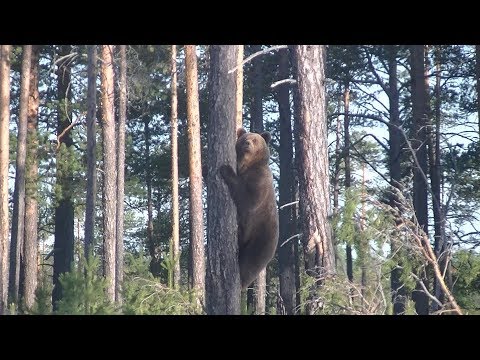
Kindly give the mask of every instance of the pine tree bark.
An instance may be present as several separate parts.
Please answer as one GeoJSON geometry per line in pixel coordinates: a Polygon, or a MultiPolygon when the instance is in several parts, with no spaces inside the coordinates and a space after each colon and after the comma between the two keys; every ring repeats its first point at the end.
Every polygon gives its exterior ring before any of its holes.
{"type": "Polygon", "coordinates": [[[239,128],[243,127],[243,73],[244,75],[243,69],[243,65],[241,65],[243,61],[244,53],[244,45],[237,45],[237,65],[238,67],[236,73],[236,127],[239,128]]]}
{"type": "Polygon", "coordinates": [[[145,174],[147,190],[147,246],[151,258],[150,265],[150,270],[153,275],[159,277],[161,270],[161,261],[159,249],[154,242],[153,225],[153,212],[152,189],[151,169],[150,160],[150,138],[151,140],[150,131],[150,118],[146,115],[143,120],[144,124],[145,148],[145,174]]]}
{"type": "MultiPolygon", "coordinates": [[[[279,214],[280,232],[280,238],[278,250],[279,274],[279,279],[280,295],[287,315],[291,315],[294,313],[296,288],[295,283],[295,268],[294,243],[297,239],[290,239],[294,234],[292,225],[293,221],[293,204],[280,210],[279,214]],[[282,244],[289,239],[285,244],[282,244]]],[[[279,195],[279,202],[280,206],[292,203],[294,198],[293,188],[294,182],[294,175],[292,171],[293,165],[293,145],[291,121],[290,96],[289,86],[283,85],[278,88],[277,99],[279,110],[280,134],[280,146],[279,150],[280,166],[279,195]]],[[[280,50],[279,71],[279,81],[289,77],[289,58],[288,49],[280,50]]]]}
{"type": "MultiPolygon", "coordinates": [[[[301,301],[301,291],[300,293],[301,285],[301,270],[302,258],[300,250],[300,243],[298,239],[294,239],[294,248],[295,270],[295,286],[297,290],[295,295],[296,305],[294,309],[294,313],[298,313],[300,309],[301,301]]],[[[298,201],[299,203],[298,182],[298,177],[295,177],[294,182],[294,198],[297,203],[293,207],[293,211],[292,232],[296,234],[299,232],[298,216],[299,212],[299,208],[298,201]]]]}
{"type": "MultiPolygon", "coordinates": [[[[413,188],[413,203],[417,219],[425,234],[428,234],[428,207],[427,200],[428,190],[422,174],[426,175],[428,172],[426,140],[427,108],[427,95],[425,90],[424,67],[424,45],[414,45],[410,47],[411,53],[412,100],[413,114],[413,133],[412,146],[415,152],[420,168],[414,165],[413,174],[414,187],[413,188]]],[[[412,295],[414,301],[417,314],[422,315],[428,314],[429,303],[427,295],[423,291],[421,286],[418,283],[416,289],[412,295]]],[[[418,275],[428,290],[428,280],[424,271],[418,275]]]]}
{"type": "MultiPolygon", "coordinates": [[[[337,118],[336,126],[335,157],[335,167],[333,190],[333,212],[335,217],[338,216],[339,210],[339,204],[340,182],[340,166],[342,155],[340,139],[341,131],[341,120],[340,115],[337,118]]],[[[339,262],[338,245],[338,239],[333,232],[333,237],[335,265],[336,271],[338,271],[339,262]]],[[[341,106],[342,96],[338,96],[338,108],[340,112],[341,106]]]]}
{"type": "MultiPolygon", "coordinates": [[[[391,44],[388,48],[389,89],[389,111],[390,115],[389,138],[390,147],[389,158],[389,167],[391,184],[392,188],[400,189],[401,173],[401,155],[402,141],[400,129],[399,97],[397,71],[397,47],[391,44]]],[[[391,273],[391,287],[393,310],[393,315],[400,315],[405,313],[406,301],[406,294],[405,287],[401,279],[401,267],[395,267],[391,273]]],[[[394,191],[393,190],[390,199],[390,207],[397,208],[401,205],[394,191]]],[[[400,246],[393,240],[391,244],[391,254],[397,254],[400,246]]],[[[398,257],[399,266],[401,266],[401,258],[398,257]]]]}
{"type": "Polygon", "coordinates": [[[236,46],[222,45],[212,45],[210,49],[211,77],[209,100],[210,105],[208,131],[208,166],[209,170],[207,181],[207,258],[206,297],[207,313],[212,314],[240,314],[240,294],[241,290],[238,257],[237,217],[235,204],[230,196],[227,186],[218,172],[220,166],[226,164],[236,168],[236,155],[235,150],[236,136],[235,101],[236,87],[234,74],[228,74],[229,70],[235,67],[237,50],[236,46]]]}
{"type": "MultiPolygon", "coordinates": [[[[436,72],[435,95],[435,128],[431,120],[428,121],[428,142],[429,164],[432,194],[432,200],[434,220],[434,251],[439,263],[441,272],[444,273],[447,266],[448,253],[446,249],[443,206],[441,202],[441,189],[442,175],[441,171],[440,136],[441,100],[440,58],[439,50],[437,47],[436,54],[436,72]]],[[[435,277],[434,286],[435,297],[443,303],[446,298],[437,279],[435,277]]],[[[425,88],[429,89],[428,78],[428,70],[426,66],[425,71],[425,88]]],[[[435,311],[439,309],[438,305],[432,301],[432,310],[435,311]]]]}
{"type": "Polygon", "coordinates": [[[189,165],[190,173],[189,179],[190,183],[190,237],[192,256],[192,264],[193,286],[198,295],[197,301],[199,305],[204,303],[205,289],[205,259],[204,240],[203,217],[202,191],[203,187],[202,182],[202,171],[201,150],[199,102],[196,45],[185,45],[185,52],[186,82],[187,104],[189,165]]]}
{"type": "MultiPolygon", "coordinates": [[[[256,56],[252,61],[253,65],[251,74],[252,78],[251,78],[253,86],[253,95],[251,103],[251,111],[250,109],[251,116],[250,131],[259,133],[264,131],[263,116],[263,75],[262,71],[263,63],[262,65],[263,59],[261,56],[256,56]]],[[[252,53],[256,52],[261,51],[261,45],[251,45],[252,53]]]]}
{"type": "Polygon", "coordinates": [[[9,264],[8,260],[9,250],[8,242],[9,232],[8,188],[9,149],[9,133],[10,111],[10,69],[11,45],[0,45],[0,315],[6,312],[8,295],[8,278],[9,264]]]}
{"type": "MultiPolygon", "coordinates": [[[[263,64],[263,60],[261,56],[252,59],[253,66],[251,73],[251,81],[253,85],[253,93],[250,112],[251,116],[250,127],[250,131],[260,133],[264,131],[263,116],[263,75],[262,70],[263,64]]],[[[258,276],[258,277],[247,291],[252,294],[246,298],[250,301],[247,306],[254,308],[254,314],[264,314],[265,312],[264,303],[265,305],[265,299],[261,299],[266,295],[266,271],[261,271],[258,276]],[[263,308],[257,308],[257,306],[263,306],[263,308]]],[[[261,45],[251,45],[252,53],[261,51],[261,45]]]]}
{"type": "Polygon", "coordinates": [[[119,70],[119,112],[117,130],[117,193],[116,197],[117,201],[116,214],[116,263],[115,267],[116,271],[115,284],[115,301],[118,306],[122,306],[122,289],[124,265],[124,200],[125,166],[125,137],[126,127],[127,105],[127,70],[126,45],[119,45],[119,55],[120,59],[119,70]]]}
{"type": "Polygon", "coordinates": [[[20,292],[24,297],[24,304],[26,309],[30,309],[34,305],[38,279],[37,280],[38,266],[38,231],[37,227],[38,219],[38,203],[37,199],[38,187],[38,142],[37,131],[38,123],[37,119],[40,99],[38,86],[39,80],[39,59],[40,47],[33,44],[32,49],[29,93],[27,119],[26,177],[25,219],[25,233],[23,253],[24,263],[20,265],[25,269],[20,272],[20,292]]]}
{"type": "MultiPolygon", "coordinates": [[[[296,154],[298,154],[298,168],[300,204],[300,216],[302,224],[302,237],[304,246],[305,264],[306,273],[315,278],[318,285],[322,280],[335,273],[334,254],[329,221],[330,215],[328,154],[325,84],[324,68],[325,64],[325,46],[299,45],[293,47],[295,56],[297,85],[298,89],[294,99],[298,102],[300,113],[299,121],[295,125],[296,154]]],[[[317,306],[315,302],[309,301],[306,310],[308,314],[314,313],[317,306]]]]}
{"type": "Polygon", "coordinates": [[[28,112],[28,104],[30,85],[30,75],[31,65],[32,45],[23,45],[21,77],[18,127],[15,186],[14,191],[10,255],[9,288],[9,303],[19,304],[19,298],[23,298],[23,294],[19,294],[20,269],[21,265],[21,255],[23,251],[23,247],[25,230],[25,173],[26,151],[28,112]]]}
{"type": "Polygon", "coordinates": [[[97,49],[96,45],[90,45],[87,47],[88,57],[88,69],[87,109],[87,117],[86,121],[87,125],[87,180],[86,199],[85,222],[85,244],[84,249],[85,257],[88,258],[91,250],[93,252],[94,240],[95,212],[95,205],[97,186],[96,161],[96,91],[97,69],[97,49]]]}
{"type": "Polygon", "coordinates": [[[480,45],[476,45],[475,47],[475,51],[476,57],[475,56],[476,63],[475,61],[476,81],[477,101],[477,106],[478,124],[479,128],[478,130],[480,135],[480,45]]]}
{"type": "MultiPolygon", "coordinates": [[[[350,151],[350,133],[349,129],[350,119],[349,114],[350,92],[348,81],[345,86],[344,95],[344,130],[345,152],[344,156],[345,174],[345,192],[349,191],[351,184],[350,151]]],[[[346,246],[346,258],[347,276],[349,281],[353,283],[353,268],[352,249],[351,245],[347,243],[346,246]]]]}
{"type": "Polygon", "coordinates": [[[107,298],[113,303],[115,299],[116,272],[115,268],[116,254],[116,198],[117,194],[116,189],[117,182],[116,171],[116,147],[114,113],[114,83],[113,60],[113,45],[102,45],[102,56],[101,77],[102,99],[103,131],[103,160],[104,164],[103,169],[104,174],[103,187],[103,231],[104,267],[104,274],[107,283],[106,290],[107,298]]]}
{"type": "Polygon", "coordinates": [[[177,133],[177,82],[177,75],[176,58],[177,56],[176,45],[172,45],[171,58],[171,72],[172,76],[171,85],[171,111],[172,133],[172,232],[172,243],[171,248],[174,261],[173,274],[173,287],[178,288],[180,284],[180,257],[179,234],[179,208],[178,185],[178,156],[177,133]]]}
{"type": "Polygon", "coordinates": [[[52,303],[54,311],[57,310],[57,303],[62,297],[62,291],[59,279],[61,274],[65,273],[70,271],[73,260],[74,248],[74,211],[72,195],[73,175],[70,166],[69,151],[73,144],[71,134],[71,130],[66,130],[72,124],[72,111],[71,100],[72,96],[71,83],[71,59],[66,57],[70,52],[71,46],[61,46],[59,54],[60,59],[56,73],[58,81],[57,88],[58,105],[57,112],[57,137],[61,145],[57,150],[56,189],[55,226],[54,255],[52,303]]]}

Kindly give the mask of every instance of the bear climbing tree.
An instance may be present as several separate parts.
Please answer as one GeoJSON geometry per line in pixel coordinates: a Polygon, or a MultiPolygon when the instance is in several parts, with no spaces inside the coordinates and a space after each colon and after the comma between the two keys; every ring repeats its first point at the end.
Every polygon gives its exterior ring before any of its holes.
{"type": "Polygon", "coordinates": [[[279,229],[278,213],[272,173],[269,166],[270,151],[268,146],[271,136],[269,132],[263,132],[262,134],[248,133],[242,128],[237,130],[236,152],[237,156],[237,169],[236,173],[230,165],[221,165],[220,172],[227,185],[237,208],[239,255],[239,265],[242,290],[246,289],[257,277],[274,256],[278,241],[279,229]]]}

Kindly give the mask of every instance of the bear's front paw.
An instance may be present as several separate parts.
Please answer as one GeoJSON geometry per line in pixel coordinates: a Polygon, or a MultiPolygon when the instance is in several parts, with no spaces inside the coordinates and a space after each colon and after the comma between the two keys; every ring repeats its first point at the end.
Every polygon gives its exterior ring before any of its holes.
{"type": "Polygon", "coordinates": [[[220,165],[219,171],[221,175],[224,179],[230,178],[235,176],[235,172],[234,171],[230,165],[222,165],[221,167],[220,165]]]}

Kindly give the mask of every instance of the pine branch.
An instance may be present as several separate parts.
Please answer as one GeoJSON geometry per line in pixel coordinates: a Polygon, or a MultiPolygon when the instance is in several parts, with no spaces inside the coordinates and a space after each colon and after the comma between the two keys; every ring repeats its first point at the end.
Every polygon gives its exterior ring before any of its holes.
{"type": "Polygon", "coordinates": [[[288,45],[278,45],[256,52],[248,57],[244,60],[243,60],[241,64],[238,65],[232,69],[228,71],[228,75],[234,72],[242,66],[250,61],[256,57],[270,52],[288,48],[288,45]]]}

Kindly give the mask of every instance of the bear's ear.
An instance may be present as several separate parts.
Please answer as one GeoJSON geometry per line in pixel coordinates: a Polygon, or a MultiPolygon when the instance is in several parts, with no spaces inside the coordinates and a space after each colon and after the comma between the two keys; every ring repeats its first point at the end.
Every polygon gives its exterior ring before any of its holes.
{"type": "Polygon", "coordinates": [[[238,128],[236,132],[237,134],[237,139],[243,135],[247,132],[244,128],[238,128]]]}
{"type": "Polygon", "coordinates": [[[261,133],[261,135],[264,139],[267,144],[269,144],[270,140],[271,140],[271,136],[270,132],[265,132],[261,133]]]}

